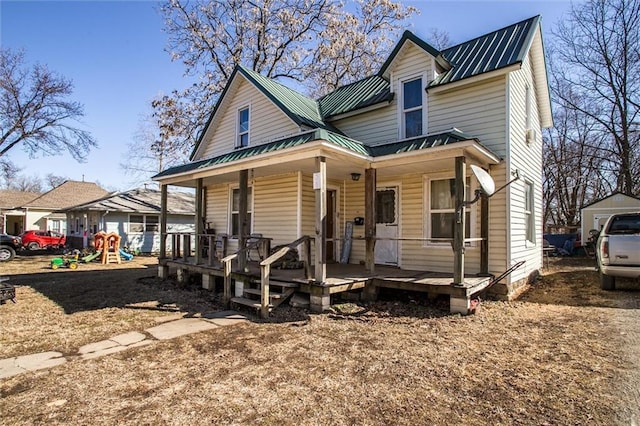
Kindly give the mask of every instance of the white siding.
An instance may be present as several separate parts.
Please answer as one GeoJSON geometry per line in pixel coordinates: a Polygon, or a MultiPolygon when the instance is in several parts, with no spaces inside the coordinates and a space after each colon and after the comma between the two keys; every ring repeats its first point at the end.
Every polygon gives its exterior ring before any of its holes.
{"type": "Polygon", "coordinates": [[[540,268],[542,264],[542,146],[539,115],[535,100],[536,88],[533,83],[529,56],[524,62],[521,70],[510,73],[509,78],[509,97],[510,115],[509,138],[510,142],[509,167],[513,170],[518,169],[521,179],[512,184],[508,189],[510,213],[509,217],[510,229],[510,254],[509,258],[512,264],[521,260],[526,261],[525,265],[512,273],[509,281],[514,282],[525,278],[533,271],[540,268]],[[525,200],[525,184],[528,180],[534,185],[535,244],[526,241],[526,223],[524,210],[525,200]],[[527,85],[530,89],[532,98],[531,113],[531,126],[535,131],[535,139],[530,143],[526,143],[526,97],[527,85]]]}
{"type": "MultiPolygon", "coordinates": [[[[390,70],[392,77],[392,89],[395,95],[391,103],[386,107],[334,122],[336,126],[345,132],[348,136],[372,145],[395,141],[401,138],[399,127],[400,114],[398,110],[402,87],[401,82],[413,78],[422,77],[424,87],[434,78],[433,63],[433,58],[409,41],[403,49],[390,70]]],[[[426,134],[432,131],[428,125],[429,103],[423,91],[425,103],[423,106],[424,110],[423,133],[426,134]]]]}
{"type": "Polygon", "coordinates": [[[460,87],[454,90],[437,93],[430,93],[429,98],[429,133],[436,133],[449,130],[454,127],[472,136],[479,138],[482,144],[498,155],[504,157],[506,153],[506,132],[505,128],[506,114],[505,79],[503,75],[494,79],[466,87],[460,87]]]}
{"type": "MultiPolygon", "coordinates": [[[[121,248],[125,246],[131,250],[138,250],[143,253],[154,253],[159,251],[160,245],[160,232],[129,233],[129,213],[112,212],[104,217],[105,230],[107,233],[114,232],[121,236],[121,248]]],[[[188,215],[168,215],[167,220],[167,232],[171,233],[180,232],[188,232],[190,233],[195,231],[194,216],[188,215]]],[[[92,236],[89,236],[89,242],[92,242],[92,236]]]]}
{"type": "Polygon", "coordinates": [[[294,134],[300,131],[299,127],[283,112],[262,93],[240,75],[237,75],[237,87],[233,93],[228,93],[229,98],[218,112],[220,116],[216,118],[217,125],[208,140],[202,142],[206,144],[201,158],[211,158],[234,150],[237,131],[237,118],[238,110],[246,107],[250,108],[249,146],[266,143],[285,136],[294,134]]]}
{"type": "Polygon", "coordinates": [[[254,185],[253,233],[261,233],[265,237],[272,238],[272,246],[289,243],[297,239],[297,205],[298,177],[297,173],[256,179],[254,185]]]}
{"type": "Polygon", "coordinates": [[[396,141],[398,137],[396,107],[397,101],[394,99],[391,104],[385,107],[362,114],[337,121],[332,123],[350,137],[370,145],[375,145],[383,143],[396,141]]]}
{"type": "Polygon", "coordinates": [[[214,228],[216,233],[227,233],[231,231],[228,228],[228,212],[229,192],[228,185],[216,185],[206,187],[206,213],[205,211],[206,222],[209,223],[212,228],[214,228]]]}

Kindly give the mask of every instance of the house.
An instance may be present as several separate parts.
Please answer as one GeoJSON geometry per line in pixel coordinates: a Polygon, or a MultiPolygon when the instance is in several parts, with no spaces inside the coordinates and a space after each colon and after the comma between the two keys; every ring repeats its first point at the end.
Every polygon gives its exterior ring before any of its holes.
{"type": "Polygon", "coordinates": [[[587,245],[591,229],[600,231],[609,217],[616,213],[636,212],[640,210],[640,198],[624,194],[620,192],[615,192],[610,195],[583,206],[580,208],[582,244],[587,245]]]}
{"type": "Polygon", "coordinates": [[[19,235],[25,231],[25,211],[18,206],[28,203],[42,194],[39,193],[25,191],[5,190],[0,190],[0,233],[4,233],[12,235],[19,235]]]}
{"type": "MultiPolygon", "coordinates": [[[[88,246],[92,241],[92,236],[99,231],[114,232],[121,236],[121,244],[132,250],[148,253],[159,251],[159,219],[161,207],[161,194],[159,190],[144,188],[140,188],[123,192],[119,192],[82,204],[77,205],[64,210],[70,230],[67,240],[69,245],[79,248],[88,246]],[[81,231],[87,230],[86,234],[72,231],[77,229],[81,231]]],[[[175,191],[170,193],[170,200],[166,207],[167,221],[166,232],[195,232],[195,204],[194,195],[189,193],[175,191]]]]}
{"type": "Polygon", "coordinates": [[[67,229],[66,216],[57,211],[104,196],[109,192],[94,183],[68,180],[43,194],[37,194],[32,197],[24,197],[20,203],[14,205],[11,211],[12,220],[9,225],[14,227],[14,231],[39,230],[45,230],[65,233],[67,229]]]}
{"type": "MultiPolygon", "coordinates": [[[[553,125],[539,15],[440,51],[407,30],[376,74],[344,86],[316,101],[244,67],[235,67],[192,153],[190,163],[167,169],[154,177],[164,192],[168,186],[196,188],[196,233],[202,234],[202,221],[229,235],[228,252],[239,264],[225,274],[225,297],[231,297],[227,278],[235,278],[235,297],[245,296],[253,278],[240,273],[248,270],[243,255],[238,254],[251,234],[260,234],[273,245],[298,245],[308,269],[299,290],[310,293],[311,309],[327,309],[335,292],[361,288],[365,297],[375,297],[377,288],[386,287],[450,294],[452,312],[469,312],[475,294],[492,285],[491,291],[503,298],[514,298],[540,269],[542,260],[542,128],[553,125]],[[489,198],[479,195],[480,202],[469,203],[480,183],[469,171],[474,165],[492,178],[499,190],[489,198]],[[302,244],[307,236],[312,240],[313,250],[302,244]],[[489,276],[503,275],[497,284],[489,276]]],[[[200,238],[195,238],[196,259],[165,254],[168,241],[162,238],[159,274],[166,275],[168,266],[203,274],[205,285],[220,272],[214,261],[206,264],[198,249],[200,238]]],[[[261,269],[260,307],[265,315],[268,299],[270,265],[262,264],[261,269]]]]}

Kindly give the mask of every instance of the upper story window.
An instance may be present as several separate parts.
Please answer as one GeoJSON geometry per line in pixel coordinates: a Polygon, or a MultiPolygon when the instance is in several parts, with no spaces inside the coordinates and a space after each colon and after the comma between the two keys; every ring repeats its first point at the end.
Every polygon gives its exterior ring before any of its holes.
{"type": "Polygon", "coordinates": [[[413,80],[403,82],[403,112],[402,116],[403,122],[403,137],[408,138],[423,135],[423,103],[422,78],[418,78],[413,80]]]}
{"type": "Polygon", "coordinates": [[[245,147],[249,145],[249,108],[248,107],[238,110],[238,123],[237,136],[236,147],[245,147]]]}

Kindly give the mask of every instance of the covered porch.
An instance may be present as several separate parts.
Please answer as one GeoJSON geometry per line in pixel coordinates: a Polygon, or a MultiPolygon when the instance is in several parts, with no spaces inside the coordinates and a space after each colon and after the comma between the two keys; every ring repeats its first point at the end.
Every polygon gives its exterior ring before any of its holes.
{"type": "Polygon", "coordinates": [[[206,286],[218,276],[224,280],[225,301],[236,303],[246,302],[251,294],[259,297],[255,303],[265,316],[274,305],[269,286],[275,283],[289,283],[297,291],[310,294],[311,309],[318,311],[330,307],[332,293],[360,290],[364,298],[375,298],[379,287],[397,288],[451,296],[451,312],[469,313],[472,296],[490,285],[488,243],[488,199],[482,198],[479,211],[479,235],[473,238],[465,238],[467,162],[486,168],[501,161],[474,139],[443,134],[377,147],[367,147],[356,141],[325,131],[316,130],[288,139],[244,149],[237,152],[171,169],[156,176],[162,191],[162,210],[160,220],[160,275],[165,277],[170,266],[180,273],[200,273],[206,286]],[[401,217],[401,200],[395,208],[397,233],[393,235],[378,235],[380,219],[376,197],[380,185],[409,176],[420,182],[424,173],[445,173],[455,174],[456,216],[453,238],[432,238],[420,232],[403,233],[403,229],[421,229],[423,219],[418,211],[418,224],[401,217]],[[167,187],[170,185],[194,188],[196,193],[196,234],[169,237],[166,227],[167,187]],[[414,250],[418,256],[422,247],[429,243],[438,243],[443,257],[450,246],[453,267],[447,272],[435,272],[427,267],[413,268],[402,265],[403,251],[414,250]],[[291,270],[277,270],[271,266],[284,256],[283,251],[299,250],[304,266],[295,278],[291,270]],[[392,241],[400,251],[397,263],[391,268],[376,261],[376,244],[381,247],[392,241]],[[471,244],[476,245],[475,274],[465,274],[465,250],[471,244]],[[246,254],[257,245],[264,245],[260,261],[254,264],[246,254]],[[215,198],[210,194],[228,186],[229,197],[215,198]],[[210,248],[224,244],[224,251],[215,255],[210,248]],[[266,249],[266,243],[282,248],[276,253],[266,249]],[[290,183],[275,191],[273,187],[288,179],[290,183]],[[342,195],[331,201],[331,190],[342,195]],[[260,283],[260,288],[251,288],[250,283],[260,283]],[[351,233],[354,222],[358,230],[351,233]],[[207,229],[211,221],[216,226],[207,229]]]}

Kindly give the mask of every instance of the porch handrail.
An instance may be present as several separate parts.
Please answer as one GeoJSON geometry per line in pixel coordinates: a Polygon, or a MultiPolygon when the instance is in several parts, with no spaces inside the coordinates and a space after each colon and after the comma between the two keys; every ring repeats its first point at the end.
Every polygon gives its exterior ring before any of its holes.
{"type": "Polygon", "coordinates": [[[231,297],[231,283],[232,261],[240,256],[240,254],[245,253],[252,249],[258,248],[261,243],[261,239],[256,239],[258,240],[252,241],[246,240],[246,246],[240,248],[233,253],[224,257],[220,260],[223,265],[224,273],[224,280],[223,299],[225,306],[229,305],[231,297]]]}
{"type": "Polygon", "coordinates": [[[261,276],[261,295],[260,300],[261,306],[260,310],[262,319],[268,317],[269,309],[269,284],[271,268],[271,265],[301,244],[305,244],[305,256],[303,262],[305,273],[305,277],[309,282],[311,279],[309,264],[311,250],[310,248],[311,236],[304,236],[285,246],[267,258],[260,262],[261,276]]]}

